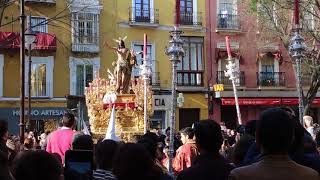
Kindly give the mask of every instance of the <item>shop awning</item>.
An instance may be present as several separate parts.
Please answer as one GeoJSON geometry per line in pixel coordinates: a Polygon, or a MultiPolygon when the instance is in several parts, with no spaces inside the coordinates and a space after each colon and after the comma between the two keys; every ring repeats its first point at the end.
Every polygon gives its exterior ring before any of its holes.
{"type": "MultiPolygon", "coordinates": [[[[239,105],[262,105],[266,106],[279,105],[298,105],[298,98],[240,98],[238,99],[239,105]]],[[[233,98],[222,98],[222,105],[235,105],[235,99],[233,98]]],[[[320,98],[316,98],[313,102],[313,105],[320,105],[320,98]]]]}
{"type": "MultiPolygon", "coordinates": [[[[56,51],[57,45],[56,41],[56,37],[54,34],[44,33],[37,33],[36,36],[36,44],[34,49],[37,50],[41,50],[56,51]]],[[[19,49],[20,47],[20,34],[16,32],[0,32],[0,49],[19,49]]]]}

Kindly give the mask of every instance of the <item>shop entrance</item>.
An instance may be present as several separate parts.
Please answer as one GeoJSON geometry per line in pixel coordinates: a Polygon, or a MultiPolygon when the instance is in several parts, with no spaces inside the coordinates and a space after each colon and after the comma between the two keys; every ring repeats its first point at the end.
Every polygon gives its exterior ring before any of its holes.
{"type": "Polygon", "coordinates": [[[182,129],[186,127],[191,127],[193,123],[198,122],[200,118],[200,109],[198,108],[189,108],[187,109],[179,109],[179,129],[182,129]]]}
{"type": "Polygon", "coordinates": [[[228,129],[235,129],[237,124],[237,118],[236,107],[234,106],[223,106],[221,109],[221,121],[223,121],[228,129]]]}

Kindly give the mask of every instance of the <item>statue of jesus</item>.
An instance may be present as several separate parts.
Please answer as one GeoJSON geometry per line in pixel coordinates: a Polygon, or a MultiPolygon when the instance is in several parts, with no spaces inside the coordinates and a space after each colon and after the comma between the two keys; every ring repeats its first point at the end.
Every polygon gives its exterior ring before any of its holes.
{"type": "Polygon", "coordinates": [[[119,93],[124,94],[122,93],[127,93],[125,89],[129,86],[125,81],[127,75],[128,67],[127,58],[129,50],[125,47],[125,45],[124,41],[126,38],[126,37],[122,39],[120,37],[119,40],[116,40],[114,41],[118,42],[118,47],[113,47],[109,46],[106,42],[105,44],[108,48],[113,49],[117,54],[118,58],[116,62],[115,72],[116,82],[116,92],[119,93]]]}

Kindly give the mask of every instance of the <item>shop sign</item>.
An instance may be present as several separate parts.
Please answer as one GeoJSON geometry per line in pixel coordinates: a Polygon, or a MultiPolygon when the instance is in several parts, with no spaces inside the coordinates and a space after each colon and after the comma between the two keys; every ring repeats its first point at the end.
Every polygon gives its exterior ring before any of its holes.
{"type": "Polygon", "coordinates": [[[171,96],[169,95],[154,95],[154,97],[153,106],[155,110],[170,108],[170,103],[171,105],[170,100],[171,96]]]}
{"type": "MultiPolygon", "coordinates": [[[[31,115],[33,120],[34,119],[56,119],[60,117],[66,112],[66,108],[58,107],[40,107],[36,108],[32,108],[31,115]]],[[[18,108],[0,108],[0,117],[11,118],[15,119],[19,119],[20,115],[20,109],[18,108]]],[[[25,110],[25,115],[28,115],[28,110],[25,110]]]]}
{"type": "Polygon", "coordinates": [[[224,91],[224,85],[222,84],[215,84],[213,87],[215,92],[219,92],[224,91]]]}
{"type": "MultiPolygon", "coordinates": [[[[35,109],[31,111],[31,115],[34,116],[61,116],[66,112],[63,110],[45,109],[39,110],[41,109],[35,109]]],[[[20,110],[12,110],[12,116],[20,116],[20,110]]],[[[28,113],[27,109],[25,112],[25,115],[29,114],[28,113]]]]}

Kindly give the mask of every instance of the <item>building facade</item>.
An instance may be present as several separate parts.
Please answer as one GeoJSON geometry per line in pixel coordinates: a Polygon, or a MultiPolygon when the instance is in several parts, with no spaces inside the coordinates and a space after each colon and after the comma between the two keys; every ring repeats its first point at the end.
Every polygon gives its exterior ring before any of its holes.
{"type": "MultiPolygon", "coordinates": [[[[209,116],[219,122],[223,121],[229,127],[235,127],[237,123],[237,119],[234,96],[231,82],[225,74],[227,59],[225,36],[230,36],[231,42],[232,55],[236,65],[240,71],[237,86],[240,108],[243,123],[256,119],[264,109],[277,106],[287,106],[297,110],[298,102],[295,83],[295,73],[288,52],[279,41],[272,39],[262,42],[259,37],[261,35],[258,30],[259,23],[254,15],[248,16],[248,9],[238,9],[243,7],[238,0],[220,0],[214,1],[206,0],[207,24],[207,60],[209,85],[220,84],[224,85],[224,92],[215,92],[209,103],[209,116]]],[[[319,118],[316,98],[312,111],[312,115],[315,119],[319,118]]],[[[309,78],[305,76],[306,80],[303,84],[305,89],[308,88],[307,79],[309,78]]]]}
{"type": "MultiPolygon", "coordinates": [[[[171,65],[164,51],[170,38],[169,31],[173,29],[175,6],[174,1],[167,3],[151,0],[125,0],[121,1],[77,0],[70,1],[58,0],[26,0],[26,15],[31,17],[26,20],[26,24],[36,35],[36,41],[31,54],[31,96],[32,116],[28,126],[39,131],[43,131],[44,127],[57,123],[64,111],[77,107],[76,103],[67,101],[67,96],[80,102],[81,118],[86,118],[85,105],[83,100],[85,89],[98,73],[103,77],[107,76],[107,69],[113,69],[112,63],[117,58],[115,52],[105,47],[104,43],[117,46],[113,39],[127,36],[125,43],[127,48],[142,52],[143,44],[143,34],[148,33],[148,57],[152,63],[152,74],[151,81],[154,92],[154,115],[151,119],[151,128],[167,128],[169,123],[171,75],[171,65]]],[[[188,126],[194,122],[208,117],[207,98],[206,94],[207,90],[205,34],[205,1],[195,0],[181,0],[180,6],[181,12],[181,28],[184,32],[183,36],[186,55],[178,68],[178,91],[184,94],[185,104],[177,110],[177,128],[188,126]]],[[[18,131],[19,111],[20,68],[19,51],[19,11],[18,4],[14,3],[5,9],[0,29],[0,117],[9,120],[10,131],[14,133],[18,131]]],[[[27,79],[29,53],[26,50],[26,96],[28,96],[27,79]]],[[[133,73],[133,78],[139,75],[139,68],[134,68],[133,73]]],[[[138,64],[142,64],[142,56],[138,55],[138,64]]]]}

